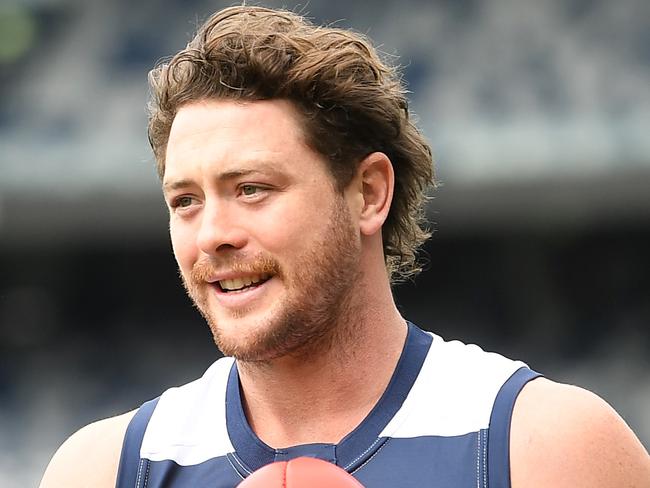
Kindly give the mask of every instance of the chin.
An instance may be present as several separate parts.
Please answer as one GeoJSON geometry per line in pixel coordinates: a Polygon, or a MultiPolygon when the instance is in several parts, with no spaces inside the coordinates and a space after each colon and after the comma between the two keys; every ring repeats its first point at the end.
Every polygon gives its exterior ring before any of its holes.
{"type": "Polygon", "coordinates": [[[254,318],[247,314],[242,313],[235,317],[221,319],[207,318],[212,332],[215,344],[224,355],[244,361],[267,361],[281,356],[276,347],[271,347],[269,343],[269,337],[277,337],[278,333],[273,326],[262,320],[254,318]]]}
{"type": "Polygon", "coordinates": [[[250,343],[245,341],[237,340],[232,341],[225,340],[221,337],[215,336],[215,343],[222,353],[226,356],[235,358],[239,361],[250,362],[267,362],[284,356],[283,352],[261,347],[256,342],[250,343]]]}
{"type": "Polygon", "coordinates": [[[266,362],[288,356],[295,357],[307,356],[314,348],[319,348],[322,342],[324,329],[318,331],[305,327],[306,323],[303,318],[284,316],[284,313],[271,317],[260,318],[251,316],[227,320],[218,325],[214,321],[208,320],[217,346],[224,355],[236,358],[237,360],[249,362],[266,362]]]}

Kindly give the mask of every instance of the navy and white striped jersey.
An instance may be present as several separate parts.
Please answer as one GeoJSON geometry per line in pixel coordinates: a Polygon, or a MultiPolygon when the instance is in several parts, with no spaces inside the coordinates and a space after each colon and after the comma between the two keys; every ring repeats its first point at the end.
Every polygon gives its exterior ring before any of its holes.
{"type": "Polygon", "coordinates": [[[236,363],[232,358],[222,358],[215,362],[200,379],[186,385],[168,390],[162,396],[143,405],[130,423],[124,441],[117,483],[118,488],[196,487],[233,488],[252,472],[269,463],[304,456],[317,457],[336,464],[351,473],[367,488],[506,488],[510,487],[509,462],[509,433],[512,410],[518,393],[527,382],[539,375],[523,364],[457,341],[448,342],[409,323],[409,330],[405,346],[393,376],[381,399],[360,425],[337,444],[309,444],[276,450],[263,443],[250,428],[242,407],[236,363]]]}

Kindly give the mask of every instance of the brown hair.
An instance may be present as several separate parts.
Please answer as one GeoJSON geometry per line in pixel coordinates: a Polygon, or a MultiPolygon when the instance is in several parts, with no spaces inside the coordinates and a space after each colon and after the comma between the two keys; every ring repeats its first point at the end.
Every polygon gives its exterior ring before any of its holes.
{"type": "Polygon", "coordinates": [[[384,64],[366,37],[343,29],[316,26],[300,16],[288,11],[238,5],[213,14],[199,29],[192,41],[169,61],[159,65],[149,73],[152,96],[149,107],[149,139],[156,158],[159,177],[164,174],[166,148],[173,119],[181,106],[191,101],[220,98],[252,100],[287,99],[293,102],[302,116],[308,145],[327,158],[339,190],[345,188],[353,177],[360,161],[371,152],[381,151],[391,159],[395,173],[394,199],[382,232],[386,266],[393,282],[415,275],[420,269],[416,262],[416,249],[431,235],[424,225],[424,207],[427,189],[435,183],[430,148],[410,118],[407,99],[396,69],[384,64]]]}

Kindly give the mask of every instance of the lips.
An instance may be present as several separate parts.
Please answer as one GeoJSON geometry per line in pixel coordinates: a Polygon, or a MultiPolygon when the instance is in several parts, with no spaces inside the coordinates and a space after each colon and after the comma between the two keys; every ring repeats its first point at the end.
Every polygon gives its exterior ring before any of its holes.
{"type": "Polygon", "coordinates": [[[243,291],[258,286],[268,280],[271,276],[267,273],[262,273],[253,275],[243,276],[226,279],[218,280],[219,289],[226,293],[234,293],[243,291]]]}
{"type": "Polygon", "coordinates": [[[218,309],[235,311],[240,317],[244,310],[247,315],[253,311],[257,305],[266,303],[279,291],[275,273],[250,272],[224,274],[205,281],[213,291],[205,298],[212,297],[215,314],[218,309]]]}

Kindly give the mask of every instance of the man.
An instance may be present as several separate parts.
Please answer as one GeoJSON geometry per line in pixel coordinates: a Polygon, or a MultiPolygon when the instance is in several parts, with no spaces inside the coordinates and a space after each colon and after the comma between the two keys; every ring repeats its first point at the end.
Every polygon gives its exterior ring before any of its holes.
{"type": "Polygon", "coordinates": [[[428,236],[422,221],[425,192],[433,182],[431,151],[409,118],[406,99],[396,73],[381,62],[367,40],[344,30],[316,27],[292,13],[245,6],[227,9],[209,18],[186,48],[150,74],[153,93],[149,133],[170,214],[170,230],[174,252],[188,293],[206,319],[225,358],[216,362],[200,380],[169,391],[136,411],[87,426],[64,443],[51,462],[40,486],[234,487],[251,472],[271,462],[308,455],[340,465],[368,487],[650,487],[650,457],[622,419],[600,398],[579,388],[550,382],[518,362],[427,333],[402,319],[392,298],[391,283],[417,272],[415,251],[428,236]]]}

